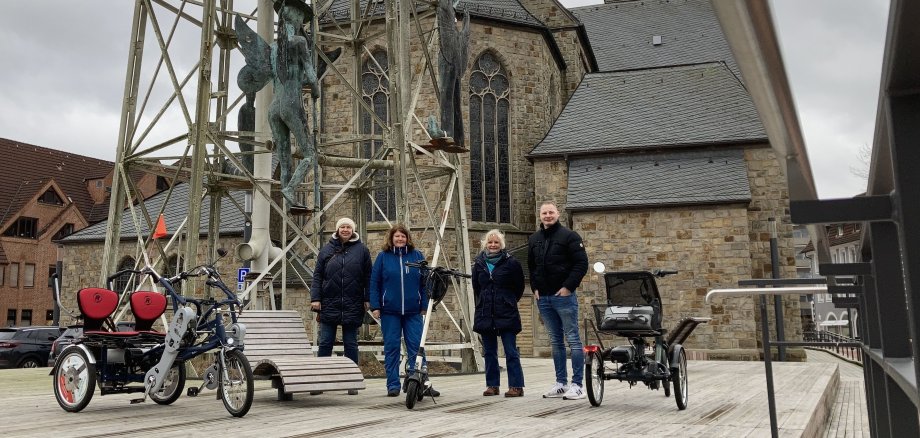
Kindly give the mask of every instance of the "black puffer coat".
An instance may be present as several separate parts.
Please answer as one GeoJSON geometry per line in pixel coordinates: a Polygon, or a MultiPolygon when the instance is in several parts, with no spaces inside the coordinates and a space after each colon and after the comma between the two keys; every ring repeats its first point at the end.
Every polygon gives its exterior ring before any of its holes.
{"type": "Polygon", "coordinates": [[[320,322],[346,326],[359,326],[363,323],[365,310],[364,303],[369,301],[369,282],[371,270],[371,260],[368,249],[360,240],[359,236],[356,232],[351,239],[343,244],[338,238],[337,234],[321,249],[318,256],[311,289],[311,302],[321,302],[320,322]]]}
{"type": "Polygon", "coordinates": [[[473,330],[478,333],[495,333],[499,331],[510,331],[518,334],[522,329],[521,319],[517,304],[523,294],[524,288],[524,277],[522,268],[519,262],[504,250],[501,257],[490,274],[485,258],[485,253],[480,253],[475,262],[472,272],[472,283],[476,303],[473,330]]]}
{"type": "Polygon", "coordinates": [[[588,269],[588,258],[581,238],[577,233],[562,226],[557,222],[548,228],[541,224],[539,230],[529,237],[528,265],[530,270],[530,277],[531,289],[539,292],[540,296],[554,295],[564,286],[570,291],[576,291],[588,269]]]}

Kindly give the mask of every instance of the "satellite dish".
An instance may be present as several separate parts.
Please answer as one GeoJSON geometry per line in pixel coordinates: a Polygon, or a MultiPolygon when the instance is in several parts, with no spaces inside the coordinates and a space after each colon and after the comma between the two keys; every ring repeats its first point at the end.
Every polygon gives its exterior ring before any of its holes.
{"type": "Polygon", "coordinates": [[[604,273],[606,271],[606,267],[604,263],[602,262],[594,262],[593,267],[594,271],[600,274],[604,273]]]}

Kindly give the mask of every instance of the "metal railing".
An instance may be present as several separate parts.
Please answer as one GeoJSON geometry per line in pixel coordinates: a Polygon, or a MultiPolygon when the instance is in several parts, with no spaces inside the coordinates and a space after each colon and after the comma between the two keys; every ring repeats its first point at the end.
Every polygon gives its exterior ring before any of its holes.
{"type": "Polygon", "coordinates": [[[861,340],[857,338],[852,338],[839,334],[827,331],[807,331],[803,333],[803,340],[810,342],[820,342],[826,345],[819,347],[813,347],[831,352],[843,358],[861,363],[863,358],[862,352],[862,348],[843,346],[850,344],[857,343],[861,345],[861,340]]]}
{"type": "MultiPolygon", "coordinates": [[[[817,347],[822,348],[830,346],[861,349],[863,344],[856,342],[847,342],[799,341],[771,340],[767,300],[767,295],[810,295],[829,292],[825,279],[820,278],[808,279],[768,279],[744,280],[739,282],[739,286],[756,286],[725,289],[714,289],[709,291],[704,299],[708,305],[715,296],[741,296],[760,295],[761,332],[766,379],[769,414],[772,438],[779,437],[772,363],[772,347],[778,347],[778,354],[781,347],[817,347]]],[[[778,312],[775,316],[777,321],[782,321],[783,315],[778,312]]]]}

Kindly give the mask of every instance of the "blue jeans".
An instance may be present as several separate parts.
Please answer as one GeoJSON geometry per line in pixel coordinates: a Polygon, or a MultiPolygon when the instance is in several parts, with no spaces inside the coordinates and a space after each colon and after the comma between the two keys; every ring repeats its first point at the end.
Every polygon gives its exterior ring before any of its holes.
{"type": "Polygon", "coordinates": [[[423,317],[419,314],[406,315],[392,314],[381,314],[381,328],[384,345],[385,367],[387,378],[387,391],[400,389],[399,370],[400,361],[401,339],[405,339],[407,355],[408,370],[410,374],[415,371],[416,356],[420,345],[423,323],[423,317]]]}
{"type": "Polygon", "coordinates": [[[539,311],[549,336],[551,345],[557,383],[567,384],[567,376],[566,361],[567,355],[565,342],[570,350],[573,371],[571,383],[582,385],[584,369],[584,355],[583,346],[580,339],[578,322],[579,316],[578,303],[574,290],[570,295],[565,297],[559,296],[540,296],[537,302],[539,311]]]}
{"type": "Polygon", "coordinates": [[[497,334],[482,334],[482,342],[484,354],[486,381],[486,386],[493,387],[500,387],[500,371],[497,352],[498,348],[498,338],[500,335],[505,353],[509,388],[514,387],[524,387],[524,380],[519,351],[516,345],[516,334],[509,331],[504,331],[497,334]]]}
{"type": "MultiPolygon", "coordinates": [[[[320,322],[319,326],[318,347],[317,357],[331,357],[336,334],[337,325],[320,322]]],[[[342,326],[342,336],[344,348],[344,355],[350,359],[357,365],[359,361],[358,356],[358,326],[342,326]]]]}

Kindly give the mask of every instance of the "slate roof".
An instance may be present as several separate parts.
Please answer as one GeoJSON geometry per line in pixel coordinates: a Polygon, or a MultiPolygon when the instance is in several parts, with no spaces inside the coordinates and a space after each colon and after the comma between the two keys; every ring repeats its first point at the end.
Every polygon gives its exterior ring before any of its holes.
{"type": "Polygon", "coordinates": [[[766,141],[767,136],[749,94],[736,77],[721,63],[704,64],[630,71],[587,74],[546,136],[530,153],[531,157],[604,152],[705,144],[734,144],[766,141]]]}
{"type": "Polygon", "coordinates": [[[580,158],[571,161],[569,166],[566,210],[606,209],[676,205],[749,202],[752,196],[742,149],[674,153],[608,156],[601,158],[580,158]]]}
{"type": "Polygon", "coordinates": [[[709,62],[725,62],[734,73],[740,77],[740,72],[709,0],[643,0],[645,1],[622,2],[569,9],[584,24],[601,72],[709,62]],[[662,44],[656,46],[651,43],[654,35],[662,36],[662,44]]]}
{"type": "MultiPolygon", "coordinates": [[[[164,211],[164,217],[168,231],[171,235],[187,216],[188,208],[188,183],[182,183],[176,185],[170,198],[168,206],[164,211]]],[[[243,213],[230,200],[224,200],[221,204],[221,223],[220,234],[242,234],[245,220],[243,213]]],[[[104,241],[108,221],[103,221],[72,234],[61,241],[63,244],[81,242],[104,241]]],[[[136,239],[135,228],[130,210],[126,208],[122,214],[121,239],[136,239]]],[[[160,209],[169,191],[164,191],[148,198],[145,202],[146,208],[151,215],[155,215],[160,209]]],[[[210,198],[206,196],[201,203],[201,217],[200,236],[208,235],[208,218],[210,214],[210,198]]],[[[139,206],[135,206],[135,211],[141,221],[141,233],[148,236],[150,232],[143,218],[139,206]]],[[[231,195],[239,205],[243,205],[244,192],[232,192],[231,195]]]]}
{"type": "MultiPolygon", "coordinates": [[[[465,10],[469,11],[471,17],[477,17],[503,21],[511,23],[535,27],[546,27],[543,23],[532,15],[516,0],[462,0],[455,9],[460,13],[465,10]]],[[[350,0],[336,0],[326,13],[341,22],[350,20],[350,0]]],[[[385,2],[378,2],[372,5],[371,16],[381,16],[385,14],[385,2]]],[[[360,10],[364,11],[368,0],[362,0],[360,10]]],[[[420,5],[419,10],[428,7],[420,5]]],[[[321,18],[322,23],[326,21],[321,18]]]]}
{"type": "Polygon", "coordinates": [[[108,203],[95,204],[87,189],[85,177],[98,178],[108,176],[115,164],[108,161],[83,156],[3,138],[0,138],[0,156],[5,157],[0,162],[0,224],[4,224],[41,190],[52,178],[62,190],[64,195],[72,199],[76,207],[88,222],[92,223],[104,219],[108,212],[108,203]]]}

